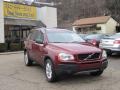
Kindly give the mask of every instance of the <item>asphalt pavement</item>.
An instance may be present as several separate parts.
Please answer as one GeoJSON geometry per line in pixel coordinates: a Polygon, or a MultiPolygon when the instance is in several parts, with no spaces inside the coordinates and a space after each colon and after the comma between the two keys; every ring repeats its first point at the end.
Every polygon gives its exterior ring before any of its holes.
{"type": "Polygon", "coordinates": [[[23,53],[14,53],[10,54],[1,54],[0,57],[0,90],[120,90],[120,56],[118,55],[114,55],[110,57],[109,58],[109,65],[107,69],[105,71],[102,76],[98,77],[94,77],[87,74],[80,74],[72,76],[66,76],[62,77],[60,81],[53,83],[48,83],[46,80],[45,76],[44,71],[39,65],[35,64],[35,65],[30,67],[26,67],[24,64],[23,53]]]}

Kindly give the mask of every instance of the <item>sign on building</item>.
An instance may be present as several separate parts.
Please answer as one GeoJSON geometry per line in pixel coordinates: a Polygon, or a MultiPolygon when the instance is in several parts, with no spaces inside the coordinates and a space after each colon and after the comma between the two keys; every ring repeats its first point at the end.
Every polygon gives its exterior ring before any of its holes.
{"type": "Polygon", "coordinates": [[[36,7],[24,5],[10,3],[8,2],[4,2],[4,15],[5,17],[14,18],[18,18],[29,19],[36,20],[37,17],[37,13],[36,15],[37,11],[36,7]]]}

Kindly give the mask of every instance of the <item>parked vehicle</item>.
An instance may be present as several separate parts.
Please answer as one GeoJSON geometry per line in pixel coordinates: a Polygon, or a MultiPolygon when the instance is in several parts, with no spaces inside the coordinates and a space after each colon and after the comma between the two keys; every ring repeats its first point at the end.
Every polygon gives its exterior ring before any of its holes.
{"type": "Polygon", "coordinates": [[[89,34],[78,34],[82,39],[86,39],[84,38],[89,34]]]}
{"type": "Polygon", "coordinates": [[[41,65],[45,68],[45,74],[48,81],[51,82],[55,81],[59,75],[60,75],[63,73],[73,74],[78,72],[87,71],[92,75],[97,76],[101,75],[103,72],[107,67],[108,62],[107,59],[106,52],[96,47],[92,46],[88,44],[75,33],[71,31],[62,29],[53,29],[41,28],[33,30],[25,42],[24,59],[26,65],[29,66],[33,64],[33,61],[35,61],[41,65]]]}
{"type": "Polygon", "coordinates": [[[105,49],[108,53],[110,55],[114,52],[119,53],[120,51],[120,33],[117,33],[109,37],[102,39],[100,44],[100,48],[101,48],[105,49]]]}
{"type": "Polygon", "coordinates": [[[90,43],[91,43],[96,46],[99,47],[100,41],[102,39],[108,37],[108,35],[102,34],[91,34],[87,36],[86,35],[85,40],[90,43]]]}

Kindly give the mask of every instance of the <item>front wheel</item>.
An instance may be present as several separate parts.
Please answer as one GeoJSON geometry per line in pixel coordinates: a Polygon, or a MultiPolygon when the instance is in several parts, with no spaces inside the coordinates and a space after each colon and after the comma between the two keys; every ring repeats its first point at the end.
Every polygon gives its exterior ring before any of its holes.
{"type": "Polygon", "coordinates": [[[56,81],[57,78],[54,68],[52,61],[49,59],[47,59],[45,63],[45,71],[46,77],[48,82],[52,82],[56,81]]]}
{"type": "Polygon", "coordinates": [[[100,71],[91,72],[90,75],[94,76],[98,76],[102,75],[103,71],[104,70],[98,70],[100,71]]]}

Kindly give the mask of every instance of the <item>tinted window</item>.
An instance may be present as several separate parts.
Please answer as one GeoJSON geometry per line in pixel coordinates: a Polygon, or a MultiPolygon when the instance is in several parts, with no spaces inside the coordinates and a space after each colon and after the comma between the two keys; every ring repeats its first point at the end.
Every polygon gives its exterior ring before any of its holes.
{"type": "Polygon", "coordinates": [[[39,43],[43,43],[44,37],[42,33],[40,32],[38,32],[34,35],[37,35],[35,37],[35,41],[39,43]]]}
{"type": "Polygon", "coordinates": [[[32,31],[29,36],[28,38],[32,40],[35,40],[35,37],[37,33],[36,31],[32,31]]]}
{"type": "Polygon", "coordinates": [[[34,30],[31,34],[30,32],[30,35],[27,37],[30,39],[37,42],[42,43],[43,43],[44,38],[43,34],[39,31],[34,30]]]}

